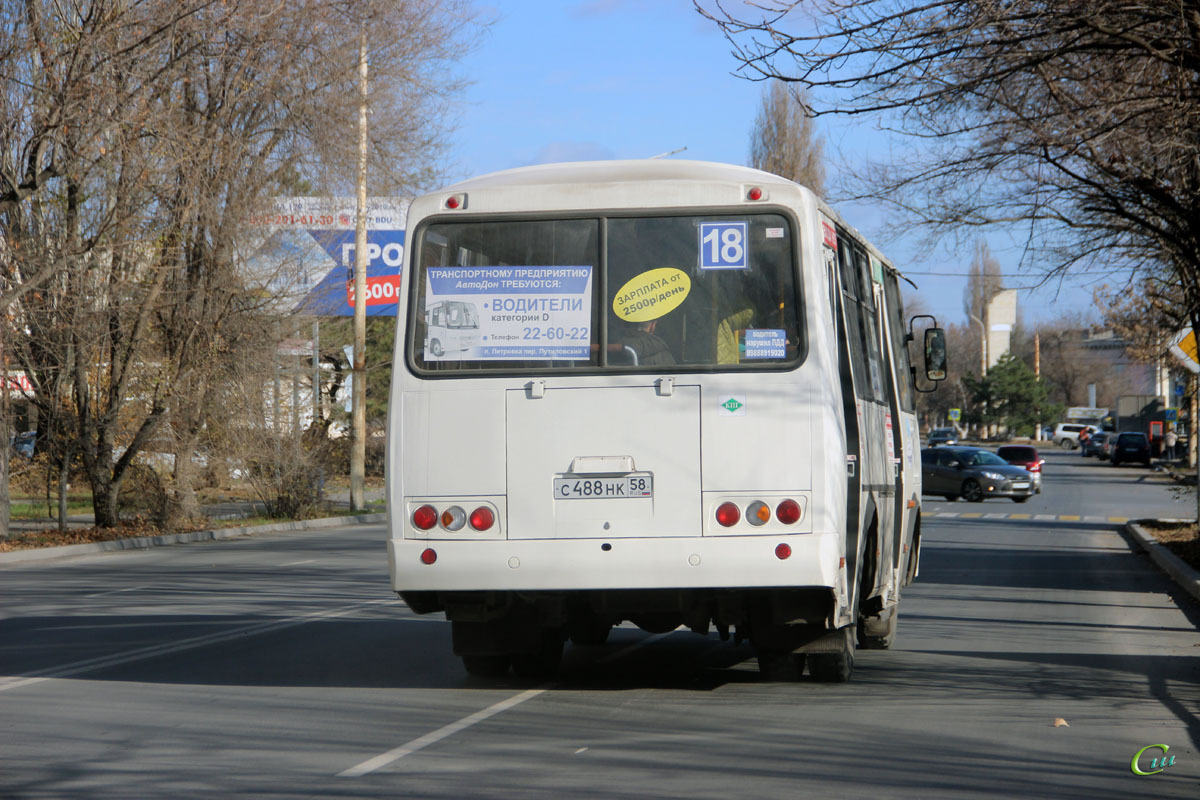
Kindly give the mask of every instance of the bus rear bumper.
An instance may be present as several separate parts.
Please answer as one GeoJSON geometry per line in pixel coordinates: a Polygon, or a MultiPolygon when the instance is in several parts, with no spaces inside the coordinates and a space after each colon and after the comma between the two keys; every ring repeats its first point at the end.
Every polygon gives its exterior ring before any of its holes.
{"type": "Polygon", "coordinates": [[[844,567],[840,537],[833,533],[816,534],[636,539],[507,540],[491,541],[388,539],[389,567],[394,591],[556,591],[603,589],[802,587],[828,587],[845,592],[844,567]]]}

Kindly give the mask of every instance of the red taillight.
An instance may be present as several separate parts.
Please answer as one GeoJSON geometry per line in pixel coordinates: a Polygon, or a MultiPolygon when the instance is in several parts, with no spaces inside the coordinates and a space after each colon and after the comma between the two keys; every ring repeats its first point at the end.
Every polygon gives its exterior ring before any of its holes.
{"type": "Polygon", "coordinates": [[[422,562],[427,565],[431,565],[436,562],[437,556],[436,552],[431,548],[427,548],[421,552],[420,558],[422,562]]]}
{"type": "Polygon", "coordinates": [[[1041,468],[1041,462],[1034,462],[1027,467],[1027,470],[1032,473],[1040,472],[1041,468]]]}
{"type": "Polygon", "coordinates": [[[471,527],[478,531],[485,531],[491,528],[495,520],[494,515],[489,508],[480,506],[471,513],[469,520],[471,527]]]}
{"type": "Polygon", "coordinates": [[[414,511],[412,519],[413,525],[420,530],[428,530],[432,528],[437,524],[438,518],[437,510],[431,505],[423,505],[414,511]]]}
{"type": "Polygon", "coordinates": [[[741,514],[737,506],[731,502],[725,502],[719,506],[716,512],[716,518],[719,524],[725,527],[731,527],[739,522],[741,514]]]}
{"type": "Polygon", "coordinates": [[[790,557],[792,551],[789,545],[785,543],[780,543],[775,549],[775,554],[778,559],[784,560],[790,557]]]}
{"type": "Polygon", "coordinates": [[[799,520],[801,515],[801,510],[799,505],[795,500],[788,499],[783,501],[777,506],[776,513],[777,519],[784,524],[793,524],[799,520]]]}

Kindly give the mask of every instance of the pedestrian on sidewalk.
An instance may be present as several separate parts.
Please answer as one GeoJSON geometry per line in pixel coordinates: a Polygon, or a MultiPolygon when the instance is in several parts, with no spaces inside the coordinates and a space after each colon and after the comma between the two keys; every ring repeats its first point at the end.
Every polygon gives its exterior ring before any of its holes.
{"type": "Polygon", "coordinates": [[[1169,429],[1163,437],[1163,456],[1165,460],[1174,461],[1176,457],[1175,450],[1178,438],[1177,434],[1174,429],[1169,429]]]}

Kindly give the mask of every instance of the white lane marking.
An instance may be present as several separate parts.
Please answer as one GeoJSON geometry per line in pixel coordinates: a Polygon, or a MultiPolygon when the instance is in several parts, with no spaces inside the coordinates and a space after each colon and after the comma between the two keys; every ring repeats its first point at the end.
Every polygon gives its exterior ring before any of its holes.
{"type": "Polygon", "coordinates": [[[135,591],[142,589],[149,588],[149,585],[144,585],[140,586],[130,587],[108,591],[85,595],[83,599],[91,599],[119,593],[135,591]]]}
{"type": "Polygon", "coordinates": [[[1057,521],[1058,518],[1057,515],[1036,515],[1032,518],[1036,521],[1057,521]]]}
{"type": "Polygon", "coordinates": [[[391,598],[361,602],[333,610],[316,612],[289,619],[251,624],[228,631],[202,635],[174,642],[140,648],[126,652],[84,660],[32,672],[24,676],[0,676],[0,692],[31,685],[49,680],[71,677],[79,674],[215,644],[223,643],[264,633],[288,629],[319,620],[341,617],[366,607],[400,602],[391,598]]]}
{"type": "Polygon", "coordinates": [[[305,560],[290,562],[278,565],[280,567],[285,567],[313,563],[317,560],[315,559],[309,559],[305,560]]]}
{"type": "MultiPolygon", "coordinates": [[[[550,687],[536,689],[531,689],[499,702],[483,710],[445,726],[341,772],[337,777],[360,777],[386,766],[415,752],[548,691],[550,687]]],[[[648,637],[597,660],[597,664],[607,663],[673,634],[675,630],[648,637]]]]}
{"type": "Polygon", "coordinates": [[[984,518],[989,519],[1007,519],[1009,515],[1006,513],[989,513],[984,515],[984,518]]]}
{"type": "Polygon", "coordinates": [[[504,711],[514,707],[547,691],[543,688],[527,690],[427,734],[339,773],[337,777],[359,777],[379,769],[425,747],[442,740],[504,711]]]}

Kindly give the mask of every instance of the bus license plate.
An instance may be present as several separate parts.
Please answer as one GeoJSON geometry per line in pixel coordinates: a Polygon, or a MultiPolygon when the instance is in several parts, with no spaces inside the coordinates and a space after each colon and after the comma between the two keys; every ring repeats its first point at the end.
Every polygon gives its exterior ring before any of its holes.
{"type": "Polygon", "coordinates": [[[558,477],[554,479],[554,498],[559,499],[634,499],[649,498],[653,496],[652,475],[648,474],[634,474],[617,477],[558,477]]]}

